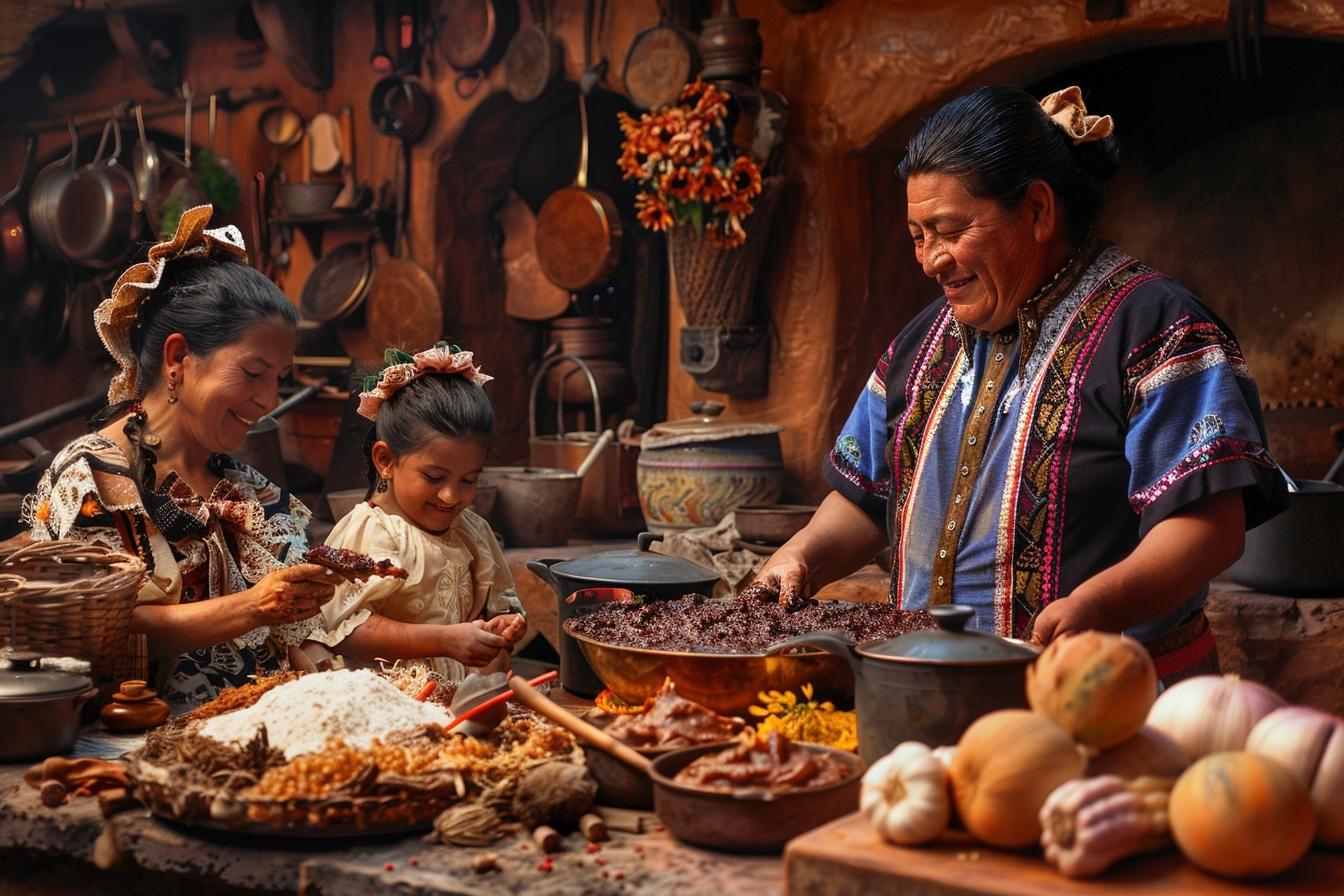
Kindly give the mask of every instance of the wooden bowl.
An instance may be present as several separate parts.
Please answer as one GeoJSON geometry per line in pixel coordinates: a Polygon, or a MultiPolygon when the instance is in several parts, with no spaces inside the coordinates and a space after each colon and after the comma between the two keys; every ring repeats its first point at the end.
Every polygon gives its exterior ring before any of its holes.
{"type": "Polygon", "coordinates": [[[742,505],[735,509],[735,525],[742,540],[760,545],[782,545],[805,527],[817,510],[817,506],[777,504],[773,505],[742,505]]]}

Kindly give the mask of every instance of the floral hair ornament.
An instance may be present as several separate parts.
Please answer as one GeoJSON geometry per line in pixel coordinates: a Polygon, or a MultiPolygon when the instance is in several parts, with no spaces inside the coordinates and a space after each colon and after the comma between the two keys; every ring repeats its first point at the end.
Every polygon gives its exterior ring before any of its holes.
{"type": "Polygon", "coordinates": [[[201,258],[221,254],[243,262],[247,261],[246,247],[239,229],[231,225],[215,229],[206,229],[213,213],[213,207],[207,204],[193,207],[183,212],[172,239],[157,243],[148,250],[148,260],[131,266],[117,279],[108,298],[98,305],[94,312],[95,328],[101,340],[119,367],[108,388],[108,404],[141,398],[136,356],[131,344],[131,334],[139,316],[140,308],[159,285],[166,265],[173,260],[186,257],[201,258]]]}
{"type": "Polygon", "coordinates": [[[1068,134],[1075,145],[1101,140],[1111,135],[1114,129],[1113,119],[1110,115],[1103,116],[1089,115],[1084,104],[1081,88],[1075,85],[1047,96],[1039,102],[1046,115],[1068,134]]]}
{"type": "Polygon", "coordinates": [[[365,378],[357,412],[368,420],[375,421],[381,404],[399,389],[427,374],[458,374],[478,385],[483,385],[495,379],[481,372],[474,362],[473,353],[445,341],[440,341],[432,347],[413,355],[392,347],[385,351],[384,361],[387,366],[377,375],[365,378]]]}

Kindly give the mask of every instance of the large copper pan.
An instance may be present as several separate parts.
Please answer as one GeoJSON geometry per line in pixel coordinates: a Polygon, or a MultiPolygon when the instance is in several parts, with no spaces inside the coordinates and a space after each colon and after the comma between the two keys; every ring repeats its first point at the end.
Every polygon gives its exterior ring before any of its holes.
{"type": "Polygon", "coordinates": [[[758,693],[764,690],[799,691],[804,684],[812,684],[817,698],[851,702],[854,691],[854,677],[847,660],[815,649],[779,655],[694,653],[621,646],[598,641],[572,629],[574,620],[567,620],[562,629],[577,641],[597,677],[621,699],[634,705],[656,696],[665,679],[670,677],[683,697],[722,714],[747,716],[747,708],[758,702],[758,693]]]}

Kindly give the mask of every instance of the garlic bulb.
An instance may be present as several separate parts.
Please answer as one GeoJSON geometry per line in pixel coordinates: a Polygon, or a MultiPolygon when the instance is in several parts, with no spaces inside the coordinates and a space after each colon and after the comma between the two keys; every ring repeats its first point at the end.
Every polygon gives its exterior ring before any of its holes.
{"type": "Polygon", "coordinates": [[[1344,846],[1344,719],[1306,707],[1293,706],[1277,710],[1264,717],[1252,730],[1246,744],[1247,751],[1275,760],[1297,776],[1308,789],[1317,813],[1316,842],[1329,846],[1344,846]]]}
{"type": "Polygon", "coordinates": [[[1286,702],[1268,687],[1232,675],[1205,675],[1186,679],[1175,684],[1159,696],[1148,715],[1147,724],[1174,740],[1191,762],[1216,752],[1242,750],[1252,729],[1258,721],[1273,711],[1286,706],[1286,702]]]}
{"type": "Polygon", "coordinates": [[[931,841],[946,829],[950,816],[950,801],[947,769],[925,744],[909,740],[899,745],[869,768],[862,779],[860,809],[883,838],[898,845],[915,845],[931,841]]]}

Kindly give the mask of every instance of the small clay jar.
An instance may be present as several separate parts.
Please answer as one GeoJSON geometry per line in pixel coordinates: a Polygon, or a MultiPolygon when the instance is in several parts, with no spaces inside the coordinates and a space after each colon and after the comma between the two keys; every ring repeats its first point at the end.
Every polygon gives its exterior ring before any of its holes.
{"type": "Polygon", "coordinates": [[[149,688],[144,680],[126,680],[113,696],[113,701],[102,708],[100,717],[105,729],[116,732],[136,732],[155,727],[165,721],[169,714],[169,705],[163,700],[158,698],[155,691],[149,688]]]}

